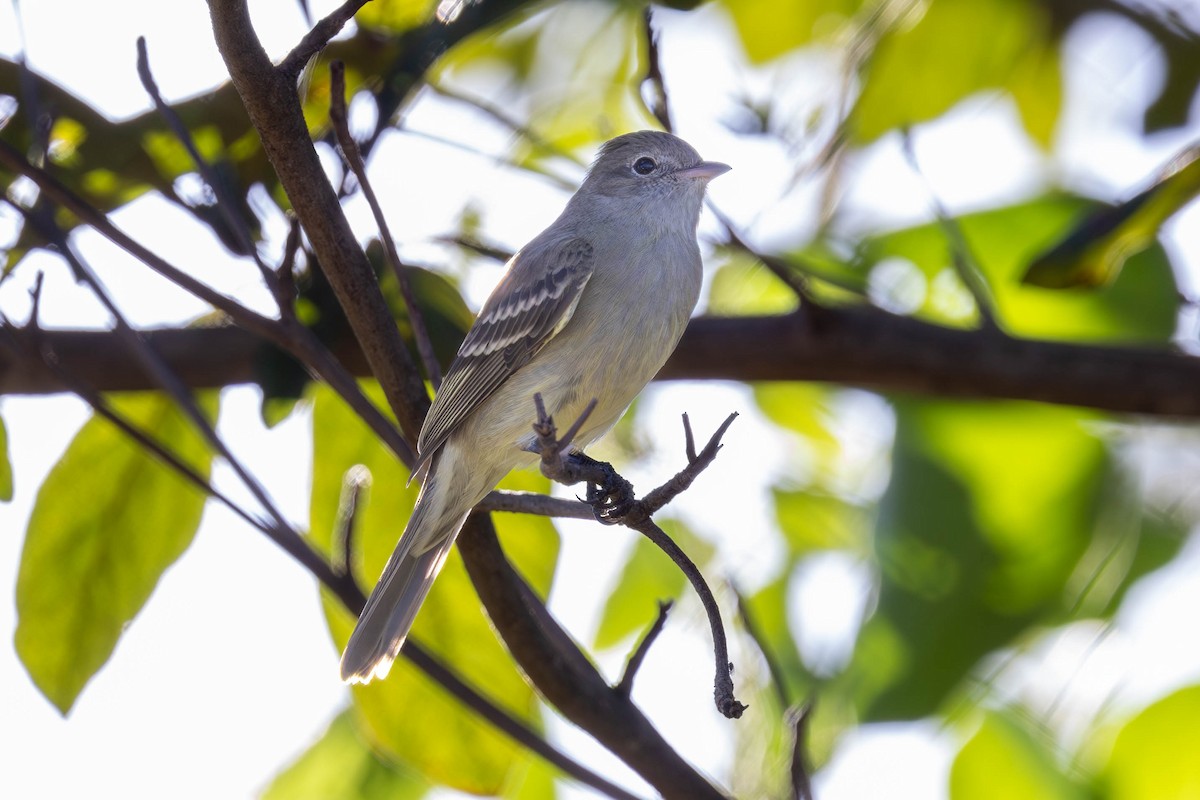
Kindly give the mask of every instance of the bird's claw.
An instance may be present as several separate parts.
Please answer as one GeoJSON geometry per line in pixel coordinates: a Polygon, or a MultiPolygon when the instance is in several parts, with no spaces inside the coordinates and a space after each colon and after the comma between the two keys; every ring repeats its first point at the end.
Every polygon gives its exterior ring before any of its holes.
{"type": "Polygon", "coordinates": [[[631,510],[636,500],[632,485],[618,474],[606,464],[603,484],[588,483],[586,502],[591,506],[595,517],[601,523],[607,525],[618,524],[631,510]]]}

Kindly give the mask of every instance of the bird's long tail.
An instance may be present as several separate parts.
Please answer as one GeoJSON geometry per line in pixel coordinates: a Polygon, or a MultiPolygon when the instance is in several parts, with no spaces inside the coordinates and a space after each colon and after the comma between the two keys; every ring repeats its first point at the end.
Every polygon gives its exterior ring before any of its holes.
{"type": "Polygon", "coordinates": [[[408,524],[379,581],[368,600],[343,654],[340,667],[342,680],[351,683],[365,683],[385,676],[399,653],[419,610],[442,567],[475,498],[454,498],[451,488],[440,484],[435,463],[431,467],[408,524]]]}

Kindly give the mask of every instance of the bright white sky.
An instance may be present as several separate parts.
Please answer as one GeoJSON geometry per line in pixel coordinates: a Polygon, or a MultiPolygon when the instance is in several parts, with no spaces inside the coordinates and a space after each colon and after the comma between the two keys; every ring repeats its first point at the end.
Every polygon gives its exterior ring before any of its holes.
{"type": "MultiPolygon", "coordinates": [[[[315,738],[346,700],[310,579],[261,537],[215,506],[209,508],[193,548],[169,573],[66,721],[34,690],[8,642],[16,622],[11,600],[0,601],[0,753],[0,796],[55,800],[72,796],[249,798],[315,738]]],[[[169,100],[214,87],[225,74],[210,37],[205,4],[126,0],[117,4],[46,0],[20,4],[30,65],[119,119],[149,107],[135,75],[135,38],[146,34],[155,75],[169,100]]],[[[743,59],[710,5],[697,14],[663,14],[665,68],[680,132],[708,157],[728,161],[736,169],[713,184],[713,200],[767,244],[813,215],[814,197],[774,203],[789,161],[777,146],[734,139],[712,112],[713,101],[746,87],[766,93],[786,79],[794,103],[827,85],[828,69],[811,58],[790,60],[771,70],[729,69],[743,59]]],[[[1058,149],[1066,181],[1105,196],[1139,184],[1199,130],[1159,137],[1149,147],[1131,132],[1139,98],[1162,77],[1148,43],[1129,31],[1098,21],[1068,41],[1068,108],[1058,149]]],[[[408,253],[435,262],[445,256],[428,238],[452,229],[466,199],[486,209],[486,232],[509,246],[518,246],[555,217],[566,195],[544,182],[496,169],[489,160],[408,135],[387,140],[372,162],[378,192],[408,253]]],[[[1169,570],[1134,592],[1116,633],[1090,652],[1091,630],[1071,629],[1046,646],[1047,655],[1030,665],[1060,678],[1067,705],[1085,707],[1118,684],[1129,702],[1142,702],[1200,676],[1200,648],[1182,636],[1177,609],[1200,608],[1200,548],[1194,547],[1169,570]]],[[[1015,132],[1009,104],[994,99],[969,102],[919,134],[916,147],[929,180],[951,211],[1027,196],[1048,180],[1045,158],[1015,132]]],[[[722,779],[730,766],[731,725],[711,709],[709,637],[697,605],[690,597],[677,612],[638,679],[638,700],[685,755],[722,779]]],[[[777,474],[802,462],[805,454],[758,419],[745,392],[733,385],[657,386],[647,394],[662,454],[629,474],[643,487],[677,468],[682,447],[677,413],[688,409],[698,433],[711,430],[730,409],[743,412],[707,481],[716,488],[739,474],[777,474]]],[[[927,725],[875,727],[850,737],[817,782],[821,799],[945,797],[952,739],[927,725]]],[[[17,497],[0,508],[0,596],[12,598],[23,530],[35,489],[87,414],[79,402],[58,397],[0,400],[16,471],[17,497]]],[[[309,485],[308,418],[301,412],[271,432],[261,428],[254,391],[239,389],[225,392],[220,429],[293,520],[306,522],[309,485]]],[[[589,641],[615,567],[632,540],[627,532],[566,523],[560,576],[551,605],[570,630],[589,641]]],[[[736,491],[736,502],[698,505],[706,489],[681,504],[697,531],[720,545],[724,568],[750,588],[771,576],[773,556],[764,480],[736,491]]],[[[264,300],[251,268],[234,263],[180,212],[151,196],[116,214],[118,224],[179,265],[201,264],[205,279],[247,301],[264,300]]],[[[835,555],[808,566],[793,599],[803,637],[836,653],[862,603],[862,567],[835,555]]],[[[925,189],[890,141],[867,151],[851,166],[857,181],[843,202],[850,218],[911,222],[928,217],[925,189]]],[[[132,320],[143,325],[176,323],[206,309],[85,231],[77,239],[132,320]]],[[[104,326],[107,318],[59,263],[37,256],[0,289],[0,308],[20,318],[36,265],[47,271],[43,318],[48,326],[104,326]]],[[[838,417],[864,461],[889,446],[891,419],[881,401],[852,393],[838,417]]],[[[270,52],[278,58],[305,30],[294,0],[255,0],[255,17],[270,52]]],[[[412,116],[412,126],[430,131],[458,130],[474,145],[500,152],[509,136],[469,115],[461,127],[448,125],[462,110],[432,103],[412,116]]],[[[564,746],[636,789],[638,781],[576,730],[553,725],[564,746]]],[[[1171,223],[1169,245],[1200,266],[1200,210],[1194,207],[1171,223]]],[[[0,53],[11,58],[20,48],[11,4],[0,5],[0,53]]],[[[476,305],[500,274],[481,270],[469,285],[476,305]]],[[[353,202],[353,221],[364,240],[374,233],[360,203],[353,202]]],[[[623,651],[599,659],[610,675],[619,672],[623,651]]],[[[734,654],[740,670],[754,669],[753,658],[734,654]]],[[[312,9],[319,15],[335,4],[319,0],[312,9]]],[[[234,487],[226,470],[217,482],[234,487]]]]}

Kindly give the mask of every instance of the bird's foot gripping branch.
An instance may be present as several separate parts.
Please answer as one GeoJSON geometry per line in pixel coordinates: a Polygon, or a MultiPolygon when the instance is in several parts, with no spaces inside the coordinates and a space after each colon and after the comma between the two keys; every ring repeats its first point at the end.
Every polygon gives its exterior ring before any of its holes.
{"type": "Polygon", "coordinates": [[[587,482],[587,501],[592,507],[598,522],[609,525],[623,525],[641,533],[668,555],[689,580],[704,606],[713,635],[716,666],[714,697],[718,710],[729,719],[740,718],[747,707],[734,697],[731,664],[729,660],[726,639],[718,607],[711,591],[696,565],[651,518],[655,513],[688,488],[697,476],[711,464],[722,445],[721,438],[737,416],[736,412],[728,416],[701,451],[697,453],[688,416],[683,415],[688,464],[668,481],[639,499],[634,493],[632,484],[617,473],[610,464],[593,459],[569,446],[591,412],[594,403],[589,405],[560,439],[554,421],[547,412],[540,395],[534,395],[537,417],[533,427],[537,437],[536,447],[541,456],[541,470],[547,478],[566,485],[587,482]]]}

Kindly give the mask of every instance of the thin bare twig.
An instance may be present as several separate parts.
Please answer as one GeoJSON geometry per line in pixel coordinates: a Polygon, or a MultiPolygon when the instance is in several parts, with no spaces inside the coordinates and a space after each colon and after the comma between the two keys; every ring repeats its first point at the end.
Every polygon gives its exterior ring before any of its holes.
{"type": "MultiPolygon", "coordinates": [[[[689,486],[698,474],[710,464],[721,447],[720,439],[738,414],[730,414],[706,445],[684,469],[640,500],[636,498],[631,484],[606,463],[597,461],[578,451],[568,451],[565,442],[557,438],[555,423],[547,413],[540,397],[534,396],[537,418],[533,426],[542,460],[540,469],[548,478],[569,485],[585,481],[587,485],[587,503],[592,506],[596,519],[605,524],[619,524],[638,531],[667,554],[687,577],[704,606],[713,636],[715,661],[714,698],[718,710],[728,718],[739,718],[746,708],[734,695],[731,664],[728,659],[728,648],[718,605],[701,572],[686,554],[652,519],[652,515],[689,486]]],[[[685,431],[691,431],[685,416],[685,431]]]]}
{"type": "Polygon", "coordinates": [[[662,632],[673,604],[673,600],[659,601],[658,613],[653,624],[631,654],[628,660],[621,679],[614,689],[619,693],[627,697],[631,696],[633,682],[653,643],[662,632]]]}
{"type": "Polygon", "coordinates": [[[786,710],[791,706],[792,702],[783,670],[749,610],[748,604],[738,588],[732,581],[727,581],[735,598],[737,612],[747,633],[758,648],[766,664],[771,680],[772,686],[781,710],[786,710]]]}
{"type": "Polygon", "coordinates": [[[330,65],[331,87],[330,116],[340,146],[347,163],[357,179],[374,217],[391,267],[396,278],[407,309],[418,353],[435,390],[441,386],[441,370],[435,355],[423,313],[419,307],[405,266],[401,261],[383,211],[367,175],[366,167],[358,147],[349,129],[345,96],[345,71],[343,62],[335,61],[330,65]]]}
{"type": "Polygon", "coordinates": [[[789,774],[790,778],[792,800],[813,800],[810,772],[806,751],[808,726],[816,701],[811,697],[798,708],[790,710],[787,715],[792,734],[792,750],[789,774]]]}
{"type": "Polygon", "coordinates": [[[978,263],[971,251],[961,227],[956,219],[950,216],[918,162],[915,152],[911,130],[905,129],[902,133],[902,150],[912,169],[924,182],[936,217],[950,245],[953,266],[960,280],[972,296],[979,314],[982,328],[986,331],[996,334],[1004,334],[996,318],[996,304],[978,263]]]}
{"type": "Polygon", "coordinates": [[[368,0],[349,0],[318,22],[284,58],[278,66],[279,70],[294,82],[309,60],[320,52],[332,38],[338,34],[346,24],[368,0]]]}
{"type": "MultiPolygon", "coordinates": [[[[467,105],[489,117],[516,135],[526,140],[535,147],[571,162],[581,167],[587,166],[585,162],[572,152],[560,147],[542,136],[531,127],[517,120],[500,107],[482,98],[461,92],[432,79],[426,79],[426,85],[438,95],[467,105]]],[[[565,188],[573,189],[577,187],[563,179],[554,178],[557,181],[562,181],[565,188]]]]}
{"type": "Polygon", "coordinates": [[[648,107],[665,131],[670,132],[674,131],[669,108],[669,101],[661,68],[658,33],[653,26],[653,13],[651,5],[646,5],[643,14],[643,31],[647,47],[647,62],[641,88],[644,97],[647,92],[650,96],[648,107]]]}
{"type": "Polygon", "coordinates": [[[245,218],[235,210],[233,198],[228,196],[226,185],[202,156],[190,132],[177,113],[164,101],[150,68],[145,36],[139,36],[137,40],[137,70],[141,83],[151,98],[155,107],[188,153],[201,176],[212,192],[219,213],[229,227],[243,252],[251,257],[265,282],[275,296],[275,275],[267,266],[259,255],[249,226],[245,218]]]}
{"type": "Polygon", "coordinates": [[[362,393],[353,377],[316,338],[310,330],[287,314],[277,321],[263,316],[190,276],[138,242],[112,223],[105,214],[80,197],[45,170],[30,163],[8,143],[0,141],[0,165],[33,181],[46,196],[69,211],[110,241],[145,264],[156,273],[226,314],[235,324],[291,353],[329,383],[363,418],[377,435],[407,464],[415,463],[415,454],[402,436],[362,393]]]}

